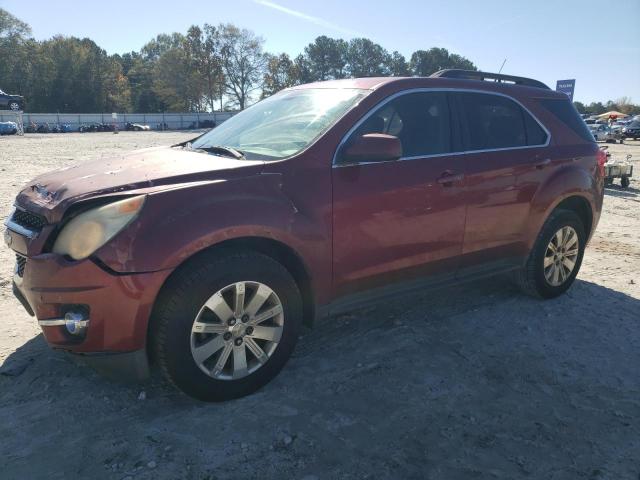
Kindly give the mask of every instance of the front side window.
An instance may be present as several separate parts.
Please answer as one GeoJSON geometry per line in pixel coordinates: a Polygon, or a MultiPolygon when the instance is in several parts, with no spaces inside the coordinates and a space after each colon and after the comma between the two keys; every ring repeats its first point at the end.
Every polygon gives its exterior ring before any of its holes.
{"type": "Polygon", "coordinates": [[[451,137],[447,97],[444,92],[417,92],[399,96],[380,107],[363,122],[351,135],[346,144],[363,135],[373,133],[381,133],[395,136],[399,138],[402,145],[402,157],[416,157],[447,153],[451,152],[451,137]]]}
{"type": "Polygon", "coordinates": [[[206,149],[218,146],[231,147],[243,153],[247,159],[277,160],[291,156],[303,150],[308,146],[368,94],[369,90],[355,89],[317,88],[309,89],[287,90],[261,101],[231,118],[193,142],[192,147],[196,149],[206,149]]]}

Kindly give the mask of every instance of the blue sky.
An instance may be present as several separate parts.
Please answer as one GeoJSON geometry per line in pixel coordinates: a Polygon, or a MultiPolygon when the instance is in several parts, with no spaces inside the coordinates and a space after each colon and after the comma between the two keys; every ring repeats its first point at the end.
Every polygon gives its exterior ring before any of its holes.
{"type": "Polygon", "coordinates": [[[192,24],[230,22],[253,30],[265,39],[265,48],[272,53],[286,52],[293,56],[301,52],[304,46],[320,35],[348,38],[364,35],[391,51],[396,49],[408,57],[415,50],[439,46],[469,58],[482,70],[497,71],[503,60],[508,58],[503,72],[537,78],[554,87],[557,79],[576,78],[575,99],[583,102],[602,101],[627,96],[640,103],[640,0],[617,0],[613,3],[597,0],[540,0],[533,2],[506,0],[397,0],[382,3],[366,0],[320,0],[309,2],[290,0],[167,0],[47,1],[0,0],[0,5],[32,26],[35,38],[42,39],[60,34],[91,38],[110,53],[121,53],[138,49],[158,33],[175,31],[184,32],[192,24]]]}

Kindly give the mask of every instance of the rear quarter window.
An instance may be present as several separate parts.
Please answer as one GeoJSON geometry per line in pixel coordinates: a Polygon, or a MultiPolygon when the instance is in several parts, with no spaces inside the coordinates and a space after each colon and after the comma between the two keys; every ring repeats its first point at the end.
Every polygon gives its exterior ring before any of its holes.
{"type": "Polygon", "coordinates": [[[582,139],[589,142],[594,142],[595,140],[593,135],[575,108],[569,100],[561,99],[538,99],[539,103],[547,110],[552,113],[555,117],[572,130],[582,139]]]}

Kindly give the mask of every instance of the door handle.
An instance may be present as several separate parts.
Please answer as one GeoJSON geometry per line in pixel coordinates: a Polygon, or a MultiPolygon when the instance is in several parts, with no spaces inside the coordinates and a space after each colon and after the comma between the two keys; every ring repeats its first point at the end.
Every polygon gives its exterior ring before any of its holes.
{"type": "Polygon", "coordinates": [[[464,180],[464,174],[460,173],[461,174],[455,174],[451,172],[445,172],[435,181],[439,184],[445,187],[451,187],[454,183],[458,183],[464,180]]]}
{"type": "Polygon", "coordinates": [[[540,170],[543,169],[551,164],[551,159],[547,158],[535,164],[535,168],[540,170]]]}

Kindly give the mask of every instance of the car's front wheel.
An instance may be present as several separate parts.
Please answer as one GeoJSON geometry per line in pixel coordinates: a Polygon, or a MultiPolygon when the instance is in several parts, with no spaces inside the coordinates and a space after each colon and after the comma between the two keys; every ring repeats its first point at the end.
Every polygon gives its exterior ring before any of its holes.
{"type": "Polygon", "coordinates": [[[260,388],[276,376],[291,355],[297,339],[302,315],[301,297],[295,281],[283,266],[268,256],[251,252],[229,252],[223,255],[213,253],[199,256],[179,270],[169,281],[156,305],[151,325],[151,345],[156,361],[169,381],[189,395],[204,401],[222,401],[247,395],[260,388]]]}
{"type": "Polygon", "coordinates": [[[525,265],[517,274],[517,280],[522,290],[527,294],[542,298],[553,298],[565,292],[573,283],[580,268],[586,244],[586,236],[584,226],[579,216],[571,210],[556,210],[550,216],[545,223],[540,233],[525,265]]]}
{"type": "Polygon", "coordinates": [[[9,109],[12,111],[17,111],[21,110],[20,104],[16,101],[11,101],[9,104],[9,109]]]}

